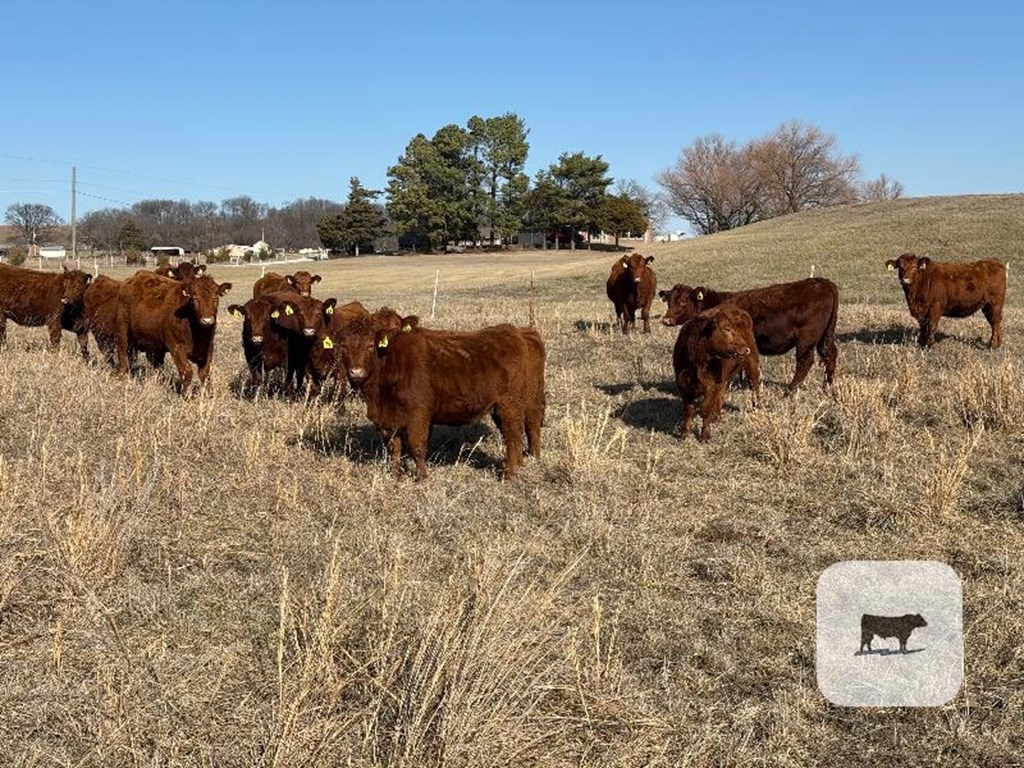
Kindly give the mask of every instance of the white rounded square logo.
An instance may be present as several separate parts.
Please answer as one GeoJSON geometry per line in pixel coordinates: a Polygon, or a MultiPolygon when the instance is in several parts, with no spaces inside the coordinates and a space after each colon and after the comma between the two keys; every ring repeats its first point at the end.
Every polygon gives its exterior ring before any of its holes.
{"type": "Polygon", "coordinates": [[[946,564],[933,561],[844,561],[828,567],[819,578],[816,592],[817,612],[816,666],[819,691],[832,703],[841,706],[879,707],[886,706],[942,706],[951,700],[961,688],[963,669],[962,588],[958,575],[946,564]]]}

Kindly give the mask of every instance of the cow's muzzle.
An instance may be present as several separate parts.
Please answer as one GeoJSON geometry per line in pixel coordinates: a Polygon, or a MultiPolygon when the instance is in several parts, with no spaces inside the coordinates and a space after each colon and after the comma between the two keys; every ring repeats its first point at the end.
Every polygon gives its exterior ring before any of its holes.
{"type": "Polygon", "coordinates": [[[251,336],[251,339],[252,343],[257,344],[261,344],[263,341],[263,337],[260,335],[253,335],[255,336],[251,336]]]}
{"type": "Polygon", "coordinates": [[[311,337],[315,335],[316,331],[314,328],[304,328],[303,330],[303,334],[307,337],[311,337]]]}
{"type": "Polygon", "coordinates": [[[204,317],[200,319],[200,323],[205,326],[213,326],[217,320],[213,317],[204,317]]]}
{"type": "Polygon", "coordinates": [[[367,377],[367,372],[365,368],[359,367],[349,369],[347,375],[349,381],[353,386],[357,386],[363,383],[367,377]]]}

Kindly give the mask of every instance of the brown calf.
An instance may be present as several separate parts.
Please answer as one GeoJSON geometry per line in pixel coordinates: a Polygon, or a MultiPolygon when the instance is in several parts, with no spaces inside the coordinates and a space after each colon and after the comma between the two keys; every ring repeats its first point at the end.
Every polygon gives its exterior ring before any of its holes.
{"type": "Polygon", "coordinates": [[[87,328],[92,334],[97,346],[111,365],[115,365],[117,341],[118,295],[122,282],[100,274],[85,290],[83,301],[83,317],[87,328]]]}
{"type": "Polygon", "coordinates": [[[65,266],[60,273],[46,273],[0,263],[0,347],[6,341],[6,322],[10,320],[17,324],[30,327],[46,326],[49,332],[51,348],[56,350],[60,343],[62,328],[76,332],[83,356],[87,356],[87,331],[81,317],[83,296],[93,276],[79,270],[68,270],[65,266]]]}
{"type": "Polygon", "coordinates": [[[621,325],[624,334],[629,332],[630,328],[635,327],[635,312],[640,309],[643,322],[644,333],[650,333],[650,308],[656,289],[656,275],[649,265],[654,259],[653,255],[645,257],[637,252],[629,256],[620,258],[613,264],[606,286],[606,294],[615,307],[616,319],[621,325]]]}
{"type": "Polygon", "coordinates": [[[388,446],[393,473],[399,474],[403,444],[415,458],[418,480],[426,476],[426,453],[432,424],[463,425],[491,415],[502,434],[506,449],[505,476],[512,477],[520,465],[524,429],[531,456],[540,455],[540,433],[545,409],[544,376],[545,346],[536,329],[502,325],[471,332],[428,331],[410,326],[410,331],[385,331],[370,317],[354,320],[338,342],[349,383],[366,401],[368,418],[377,426],[388,446]]]}
{"type": "Polygon", "coordinates": [[[184,394],[189,391],[193,375],[192,363],[197,366],[200,385],[207,383],[212,362],[219,298],[231,288],[231,283],[218,284],[205,274],[186,284],[146,272],[139,272],[123,283],[118,293],[117,339],[118,371],[123,375],[130,371],[130,354],[137,350],[146,352],[154,366],[162,365],[165,354],[170,353],[180,375],[177,389],[184,394]]]}
{"type": "Polygon", "coordinates": [[[250,372],[250,386],[259,388],[268,372],[280,367],[285,368],[285,383],[290,396],[295,397],[301,392],[306,374],[310,374],[312,396],[318,395],[323,377],[312,363],[312,356],[322,342],[323,330],[334,311],[336,300],[331,298],[323,302],[299,295],[292,291],[280,291],[263,295],[242,305],[230,305],[229,312],[235,316],[244,318],[242,335],[243,349],[250,372]]]}
{"type": "Polygon", "coordinates": [[[311,296],[312,285],[322,280],[320,275],[312,275],[307,271],[299,271],[293,274],[285,276],[274,272],[269,272],[255,282],[253,289],[253,298],[258,298],[261,294],[285,291],[293,291],[307,297],[311,296]]]}
{"type": "Polygon", "coordinates": [[[721,292],[703,287],[692,288],[685,285],[675,285],[671,291],[662,291],[658,294],[668,305],[662,320],[664,325],[680,325],[704,310],[729,302],[748,313],[752,319],[757,349],[761,355],[780,355],[796,349],[796,364],[793,378],[787,388],[792,392],[802,383],[813,364],[815,348],[824,365],[826,388],[833,380],[838,356],[835,335],[839,298],[837,285],[824,278],[809,278],[798,281],[738,292],[721,292]]]}
{"type": "Polygon", "coordinates": [[[681,326],[673,352],[673,363],[677,386],[683,401],[683,421],[681,438],[687,438],[698,404],[703,421],[699,439],[706,442],[711,436],[710,425],[720,418],[724,396],[730,380],[742,370],[746,372],[752,388],[752,401],[756,408],[760,386],[760,374],[758,354],[754,340],[753,324],[749,314],[733,305],[726,304],[699,314],[681,326]]]}
{"type": "Polygon", "coordinates": [[[971,315],[981,309],[991,328],[990,348],[998,348],[1001,343],[1001,321],[1006,289],[1006,271],[1001,263],[991,259],[965,263],[934,262],[929,257],[919,257],[911,253],[906,253],[894,260],[886,260],[888,270],[897,270],[910,313],[919,323],[918,344],[923,347],[931,347],[935,341],[935,332],[941,317],[963,318],[971,315]]]}

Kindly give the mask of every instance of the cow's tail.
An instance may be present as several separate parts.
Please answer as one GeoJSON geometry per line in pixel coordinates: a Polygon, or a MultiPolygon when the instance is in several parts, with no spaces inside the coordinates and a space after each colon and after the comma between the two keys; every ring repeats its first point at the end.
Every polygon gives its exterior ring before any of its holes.
{"type": "Polygon", "coordinates": [[[536,322],[534,300],[534,271],[531,270],[530,288],[529,293],[528,311],[529,327],[536,327],[536,322]]]}

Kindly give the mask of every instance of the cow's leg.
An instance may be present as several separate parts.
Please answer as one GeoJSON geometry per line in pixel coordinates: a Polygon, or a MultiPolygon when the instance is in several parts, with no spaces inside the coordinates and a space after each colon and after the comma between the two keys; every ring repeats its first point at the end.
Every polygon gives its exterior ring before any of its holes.
{"type": "Polygon", "coordinates": [[[788,392],[793,393],[802,383],[808,374],[814,362],[814,347],[798,347],[796,351],[796,360],[794,376],[788,387],[788,392]]]}
{"type": "Polygon", "coordinates": [[[822,339],[818,345],[818,353],[822,361],[825,368],[825,374],[824,387],[827,389],[833,382],[838,356],[838,351],[834,335],[830,333],[827,338],[822,339]]]}
{"type": "Polygon", "coordinates": [[[636,308],[631,306],[626,309],[623,331],[624,333],[628,333],[631,328],[635,328],[635,318],[636,308]]]}
{"type": "Polygon", "coordinates": [[[155,369],[160,369],[164,365],[166,353],[165,349],[157,351],[150,351],[146,352],[146,356],[151,366],[155,369]]]}
{"type": "Polygon", "coordinates": [[[724,396],[725,385],[711,387],[706,393],[701,405],[702,428],[698,439],[702,442],[706,442],[710,440],[711,436],[711,424],[719,420],[724,396]]]}
{"type": "Polygon", "coordinates": [[[5,345],[6,339],[7,317],[0,311],[0,347],[3,347],[5,345]]]}
{"type": "Polygon", "coordinates": [[[531,456],[535,457],[539,457],[541,448],[541,428],[543,423],[544,409],[543,405],[531,405],[526,409],[525,416],[525,427],[527,438],[528,451],[531,456]]]}
{"type": "Polygon", "coordinates": [[[680,439],[684,439],[688,437],[696,410],[696,403],[692,400],[684,399],[682,430],[680,435],[680,439]]]}
{"type": "Polygon", "coordinates": [[[507,405],[500,407],[502,426],[501,430],[503,439],[505,443],[505,459],[504,478],[510,478],[514,476],[522,460],[522,446],[524,423],[524,412],[517,407],[507,405]]]}
{"type": "Polygon", "coordinates": [[[989,343],[989,348],[996,349],[1001,345],[1001,331],[1002,307],[991,303],[983,306],[982,311],[991,328],[991,335],[989,343]]]}
{"type": "Polygon", "coordinates": [[[182,347],[179,345],[170,350],[171,355],[180,377],[177,387],[179,392],[183,395],[189,394],[192,382],[193,373],[191,361],[189,360],[182,347]]]}
{"type": "Polygon", "coordinates": [[[83,360],[87,361],[89,360],[88,339],[88,330],[84,331],[80,331],[76,333],[80,352],[83,360]]]}
{"type": "Polygon", "coordinates": [[[426,457],[428,448],[430,431],[430,422],[429,415],[418,415],[411,418],[406,428],[406,440],[416,465],[416,480],[423,480],[426,476],[426,457]]]}
{"type": "Polygon", "coordinates": [[[926,339],[926,346],[929,347],[933,346],[936,340],[935,335],[942,315],[940,310],[936,309],[929,312],[926,339]]]}
{"type": "Polygon", "coordinates": [[[58,351],[60,344],[62,331],[60,313],[50,318],[47,323],[47,327],[49,332],[50,347],[51,351],[58,351]]]}
{"type": "Polygon", "coordinates": [[[200,388],[206,390],[212,387],[212,380],[211,375],[213,356],[212,346],[203,360],[199,362],[197,374],[200,388]]]}
{"type": "Polygon", "coordinates": [[[127,323],[118,323],[116,343],[116,350],[118,362],[117,369],[117,373],[122,376],[128,375],[131,370],[131,365],[134,360],[135,350],[129,350],[130,346],[129,341],[127,323]]]}
{"type": "Polygon", "coordinates": [[[761,381],[759,363],[759,356],[755,348],[747,357],[744,362],[743,371],[749,380],[752,394],[752,406],[756,408],[759,404],[761,381]]]}
{"type": "Polygon", "coordinates": [[[641,315],[643,323],[643,332],[649,334],[650,332],[650,308],[648,304],[641,309],[641,315]]]}
{"type": "Polygon", "coordinates": [[[394,478],[398,479],[401,475],[402,439],[398,430],[388,431],[383,429],[379,429],[379,433],[387,448],[391,473],[394,478]]]}

